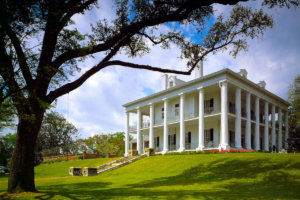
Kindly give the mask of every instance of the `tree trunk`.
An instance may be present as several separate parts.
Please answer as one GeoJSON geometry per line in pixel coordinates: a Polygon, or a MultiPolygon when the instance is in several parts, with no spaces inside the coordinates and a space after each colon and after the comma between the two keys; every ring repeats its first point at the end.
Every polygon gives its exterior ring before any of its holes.
{"type": "Polygon", "coordinates": [[[35,156],[34,156],[37,137],[39,131],[41,126],[44,111],[40,112],[34,112],[40,114],[27,114],[22,117],[19,116],[19,122],[17,132],[17,136],[16,143],[12,158],[11,163],[10,175],[8,183],[8,193],[31,192],[36,191],[35,187],[34,178],[34,160],[35,156]]]}

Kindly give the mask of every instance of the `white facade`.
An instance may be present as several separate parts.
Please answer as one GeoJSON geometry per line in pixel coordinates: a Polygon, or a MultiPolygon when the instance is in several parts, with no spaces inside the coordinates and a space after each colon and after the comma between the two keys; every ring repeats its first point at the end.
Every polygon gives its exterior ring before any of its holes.
{"type": "Polygon", "coordinates": [[[273,94],[265,89],[265,84],[256,84],[247,79],[247,72],[243,69],[238,74],[228,69],[225,69],[205,76],[201,76],[189,82],[184,82],[174,77],[163,76],[162,91],[123,105],[126,110],[126,135],[125,156],[128,156],[128,149],[132,148],[129,144],[129,134],[137,134],[137,141],[136,148],[140,154],[144,154],[143,135],[147,135],[149,139],[149,148],[155,148],[156,152],[165,153],[171,151],[201,151],[211,149],[222,149],[227,150],[231,148],[261,150],[269,151],[274,144],[277,149],[286,148],[286,139],[288,138],[287,123],[287,112],[289,104],[279,97],[273,94]],[[133,122],[134,126],[130,126],[130,115],[137,114],[137,122],[133,122]],[[169,85],[168,81],[174,81],[173,87],[169,85]],[[147,116],[148,120],[144,120],[143,116],[147,116]]]}

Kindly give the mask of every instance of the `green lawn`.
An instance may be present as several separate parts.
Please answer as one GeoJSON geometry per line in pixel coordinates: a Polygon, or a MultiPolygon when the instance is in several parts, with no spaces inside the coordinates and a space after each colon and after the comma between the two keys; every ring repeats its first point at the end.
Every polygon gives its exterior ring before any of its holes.
{"type": "MultiPolygon", "coordinates": [[[[0,198],[39,199],[154,199],[267,199],[300,199],[300,154],[296,154],[239,153],[235,154],[209,154],[187,155],[171,155],[148,157],[118,169],[92,177],[72,177],[66,176],[70,162],[52,164],[48,165],[40,166],[36,168],[36,186],[39,193],[29,193],[12,196],[8,196],[4,193],[7,186],[7,177],[0,177],[0,198]]],[[[77,161],[76,166],[86,166],[86,162],[96,163],[93,160],[77,161]]]]}

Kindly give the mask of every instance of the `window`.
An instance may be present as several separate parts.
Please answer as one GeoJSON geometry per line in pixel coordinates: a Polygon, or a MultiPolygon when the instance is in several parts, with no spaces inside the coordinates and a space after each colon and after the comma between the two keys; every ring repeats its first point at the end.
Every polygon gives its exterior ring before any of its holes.
{"type": "Polygon", "coordinates": [[[205,146],[210,147],[212,147],[214,135],[214,131],[212,127],[211,129],[206,129],[204,132],[204,136],[205,138],[204,137],[205,146]]]}
{"type": "Polygon", "coordinates": [[[185,134],[185,142],[190,144],[191,142],[191,132],[187,132],[189,133],[185,134]]]}
{"type": "Polygon", "coordinates": [[[214,104],[214,99],[212,98],[208,100],[206,100],[205,99],[204,104],[205,112],[206,114],[210,114],[213,110],[214,104]]]}
{"type": "Polygon", "coordinates": [[[180,108],[179,104],[175,104],[175,116],[179,116],[179,112],[180,108]]]}
{"type": "Polygon", "coordinates": [[[173,87],[173,81],[170,81],[169,83],[169,87],[173,87]]]}
{"type": "Polygon", "coordinates": [[[155,142],[155,146],[158,147],[159,147],[159,137],[156,137],[155,142]]]}
{"type": "Polygon", "coordinates": [[[176,134],[172,134],[174,135],[168,135],[168,146],[169,150],[174,151],[172,150],[176,150],[176,134]]]}
{"type": "Polygon", "coordinates": [[[167,144],[172,145],[176,145],[176,134],[172,134],[174,135],[168,135],[168,141],[169,143],[167,144]]]}
{"type": "Polygon", "coordinates": [[[229,140],[230,146],[234,146],[234,143],[235,139],[234,141],[235,136],[235,132],[233,131],[229,131],[229,140]]]}
{"type": "Polygon", "coordinates": [[[162,108],[161,111],[161,116],[163,120],[164,118],[164,108],[162,108]]]}

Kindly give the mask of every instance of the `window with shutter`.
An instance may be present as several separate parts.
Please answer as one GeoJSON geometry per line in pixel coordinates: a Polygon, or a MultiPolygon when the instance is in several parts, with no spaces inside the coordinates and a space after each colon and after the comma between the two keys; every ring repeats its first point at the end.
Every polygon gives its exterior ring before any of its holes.
{"type": "Polygon", "coordinates": [[[174,139],[173,142],[174,140],[174,145],[176,145],[176,134],[173,135],[174,139]]]}
{"type": "Polygon", "coordinates": [[[212,127],[210,130],[210,141],[213,141],[213,138],[214,132],[212,127]]]}
{"type": "Polygon", "coordinates": [[[212,97],[210,100],[210,107],[214,107],[214,99],[212,97]]]}
{"type": "Polygon", "coordinates": [[[180,108],[179,104],[175,104],[175,116],[179,116],[179,112],[180,108]]]}

